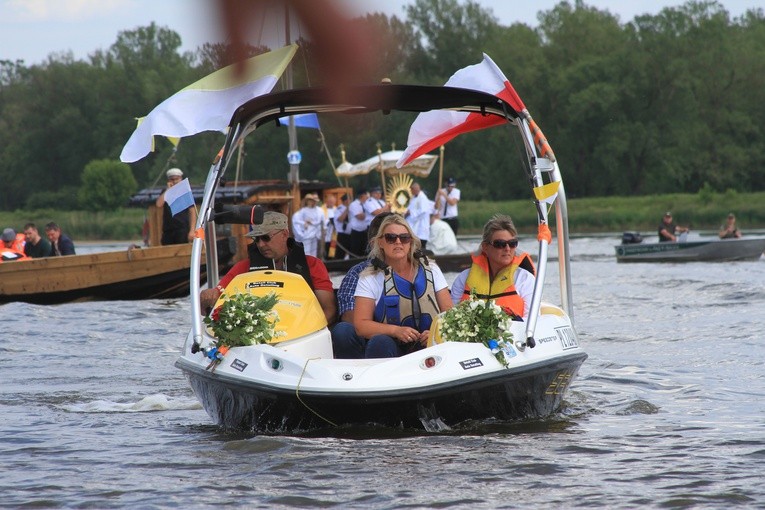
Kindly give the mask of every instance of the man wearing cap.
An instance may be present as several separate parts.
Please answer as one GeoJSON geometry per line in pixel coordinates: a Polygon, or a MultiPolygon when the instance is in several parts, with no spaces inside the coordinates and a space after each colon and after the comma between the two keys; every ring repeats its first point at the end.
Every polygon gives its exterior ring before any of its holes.
{"type": "Polygon", "coordinates": [[[76,254],[74,245],[72,240],[62,232],[59,226],[55,222],[51,222],[45,225],[46,234],[51,244],[51,251],[49,256],[63,256],[76,254]]]}
{"type": "Polygon", "coordinates": [[[22,260],[30,258],[24,254],[24,246],[25,242],[23,234],[17,235],[13,228],[5,228],[0,239],[0,261],[22,260]]]}
{"type": "Polygon", "coordinates": [[[173,186],[179,183],[183,180],[183,172],[178,168],[172,168],[166,171],[167,182],[167,186],[160,194],[156,201],[156,206],[163,209],[163,221],[161,245],[183,244],[194,241],[194,229],[197,217],[194,205],[174,216],[169,206],[165,201],[165,197],[164,193],[173,186]]]}
{"type": "Polygon", "coordinates": [[[369,198],[368,192],[364,189],[358,189],[356,192],[356,199],[350,203],[349,207],[350,229],[351,227],[350,238],[350,246],[351,256],[358,257],[365,255],[367,242],[367,231],[370,223],[373,217],[364,209],[364,204],[369,198]]]}
{"type": "Polygon", "coordinates": [[[389,204],[382,198],[382,188],[379,186],[375,186],[370,191],[370,197],[364,204],[364,209],[368,214],[370,223],[372,218],[384,212],[390,212],[391,209],[389,204]]]}
{"type": "Polygon", "coordinates": [[[677,234],[683,233],[688,231],[688,228],[674,225],[672,218],[672,214],[668,210],[662,218],[662,222],[658,228],[658,232],[659,242],[677,242],[677,234]]]}
{"type": "Polygon", "coordinates": [[[456,179],[450,176],[447,180],[447,187],[438,191],[435,199],[436,203],[436,207],[441,217],[452,229],[455,235],[458,233],[459,224],[458,217],[458,203],[460,200],[461,194],[460,190],[456,187],[456,179]]]}
{"type": "Polygon", "coordinates": [[[292,216],[293,229],[296,239],[303,243],[303,247],[306,255],[318,257],[318,243],[322,236],[322,226],[324,222],[324,216],[322,211],[317,205],[319,198],[317,194],[311,193],[307,193],[303,199],[303,207],[292,216]]]}
{"type": "Polygon", "coordinates": [[[738,238],[742,237],[741,231],[737,228],[736,223],[736,218],[733,213],[729,213],[725,224],[721,226],[718,235],[720,239],[725,239],[738,238]]]}
{"type": "Polygon", "coordinates": [[[24,227],[24,234],[26,242],[24,248],[24,252],[28,257],[35,258],[40,258],[49,256],[52,249],[50,242],[46,239],[41,237],[35,223],[27,223],[24,227]]]}
{"type": "Polygon", "coordinates": [[[203,313],[212,308],[226,287],[235,276],[251,271],[278,269],[302,275],[314,292],[323,310],[329,326],[335,322],[336,304],[334,292],[326,267],[321,260],[304,253],[303,246],[289,236],[287,215],[274,211],[266,211],[261,224],[252,225],[252,231],[245,236],[255,240],[248,247],[248,258],[237,263],[231,268],[216,287],[200,291],[200,303],[203,313]]]}

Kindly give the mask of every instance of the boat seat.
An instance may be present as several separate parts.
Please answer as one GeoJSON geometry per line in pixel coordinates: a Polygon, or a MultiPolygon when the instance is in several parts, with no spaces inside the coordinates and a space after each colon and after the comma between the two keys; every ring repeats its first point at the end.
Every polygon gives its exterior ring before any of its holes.
{"type": "MultiPolygon", "coordinates": [[[[293,340],[310,335],[327,327],[326,317],[315,295],[303,277],[298,274],[275,270],[266,270],[262,271],[252,271],[236,276],[229,284],[226,289],[226,293],[248,293],[260,296],[264,296],[273,292],[277,294],[279,302],[273,307],[279,318],[275,326],[276,337],[269,343],[276,344],[293,340]]],[[[223,300],[219,298],[216,308],[222,304],[223,300]]]]}
{"type": "Polygon", "coordinates": [[[540,315],[556,315],[561,317],[565,317],[565,313],[562,308],[548,303],[542,303],[540,307],[540,315]]]}

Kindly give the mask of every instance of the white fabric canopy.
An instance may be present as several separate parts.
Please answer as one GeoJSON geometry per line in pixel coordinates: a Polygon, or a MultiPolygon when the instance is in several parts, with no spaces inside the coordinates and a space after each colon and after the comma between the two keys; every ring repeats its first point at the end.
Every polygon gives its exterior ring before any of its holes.
{"type": "Polygon", "coordinates": [[[391,150],[372,157],[360,163],[352,164],[345,162],[336,168],[335,172],[338,177],[350,177],[367,174],[373,171],[383,171],[387,174],[397,174],[401,173],[408,174],[423,178],[428,177],[439,156],[426,154],[418,157],[406,165],[401,168],[396,168],[396,162],[400,159],[404,152],[399,150],[391,150]]]}

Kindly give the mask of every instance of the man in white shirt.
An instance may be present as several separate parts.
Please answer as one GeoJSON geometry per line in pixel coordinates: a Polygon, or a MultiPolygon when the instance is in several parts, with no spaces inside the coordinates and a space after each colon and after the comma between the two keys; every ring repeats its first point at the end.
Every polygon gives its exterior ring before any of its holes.
{"type": "Polygon", "coordinates": [[[327,259],[336,257],[336,252],[331,254],[332,246],[333,237],[336,241],[337,235],[334,223],[334,217],[336,213],[336,199],[335,195],[327,195],[320,209],[321,209],[324,215],[324,222],[323,226],[325,247],[324,245],[324,258],[327,259]]]}
{"type": "Polygon", "coordinates": [[[382,189],[379,185],[370,189],[370,197],[364,204],[364,208],[370,216],[370,222],[373,217],[385,212],[390,212],[390,206],[382,197],[382,189]]]}
{"type": "Polygon", "coordinates": [[[449,224],[455,235],[458,233],[459,224],[458,217],[458,205],[461,195],[460,191],[456,186],[456,179],[452,177],[447,179],[447,187],[438,191],[436,198],[436,206],[441,217],[445,222],[449,224]]]}
{"type": "Polygon", "coordinates": [[[362,257],[366,254],[367,238],[367,230],[372,218],[372,214],[367,214],[364,207],[364,203],[369,200],[369,193],[364,189],[360,189],[356,191],[356,198],[349,206],[349,220],[351,231],[350,246],[351,256],[356,257],[362,257]]]}
{"type": "Polygon", "coordinates": [[[348,258],[351,244],[351,231],[349,209],[350,200],[348,194],[343,194],[340,199],[341,201],[336,209],[334,219],[334,227],[337,233],[337,237],[338,249],[336,253],[336,258],[348,258]]]}
{"type": "Polygon", "coordinates": [[[430,215],[433,208],[433,204],[422,190],[418,182],[414,182],[411,186],[412,197],[411,197],[406,215],[407,220],[415,234],[422,241],[422,249],[425,250],[430,236],[430,215]]]}

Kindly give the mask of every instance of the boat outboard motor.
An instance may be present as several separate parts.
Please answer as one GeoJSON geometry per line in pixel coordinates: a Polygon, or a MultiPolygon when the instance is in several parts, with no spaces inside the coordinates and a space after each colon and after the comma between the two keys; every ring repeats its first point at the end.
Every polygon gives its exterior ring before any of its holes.
{"type": "Polygon", "coordinates": [[[642,243],[642,235],[638,232],[624,232],[622,235],[622,244],[637,244],[642,243]]]}
{"type": "Polygon", "coordinates": [[[238,205],[220,204],[216,203],[214,219],[215,223],[228,224],[251,224],[256,225],[263,223],[264,211],[260,205],[238,205]]]}

